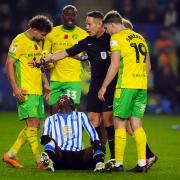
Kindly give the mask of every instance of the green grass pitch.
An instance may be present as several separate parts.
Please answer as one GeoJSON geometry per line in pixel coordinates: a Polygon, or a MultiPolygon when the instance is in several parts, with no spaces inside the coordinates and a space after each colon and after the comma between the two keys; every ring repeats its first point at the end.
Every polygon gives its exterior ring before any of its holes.
{"type": "MultiPolygon", "coordinates": [[[[0,180],[10,180],[14,179],[23,180],[43,180],[47,179],[60,180],[80,180],[84,179],[97,180],[103,180],[112,178],[112,180],[120,179],[127,180],[125,179],[137,180],[145,179],[168,180],[176,180],[180,179],[180,131],[172,130],[170,125],[176,124],[180,124],[180,116],[167,116],[146,116],[144,120],[143,125],[146,131],[150,148],[155,152],[159,159],[157,163],[149,170],[147,174],[135,174],[126,172],[122,173],[94,173],[90,171],[81,171],[63,170],[59,170],[54,173],[43,170],[37,170],[35,167],[35,163],[32,154],[28,145],[25,145],[19,154],[20,161],[24,166],[24,168],[18,169],[12,168],[10,165],[6,164],[1,160],[0,163],[0,180]]],[[[24,126],[23,122],[18,121],[17,113],[4,113],[0,112],[0,156],[2,157],[3,153],[7,151],[12,144],[16,138],[19,132],[24,126]]],[[[128,137],[128,141],[125,153],[125,159],[124,163],[125,170],[135,166],[136,162],[136,153],[135,144],[131,137],[128,137]]],[[[88,144],[88,138],[85,134],[86,147],[88,144]]],[[[107,149],[106,159],[108,160],[109,154],[107,149]]]]}

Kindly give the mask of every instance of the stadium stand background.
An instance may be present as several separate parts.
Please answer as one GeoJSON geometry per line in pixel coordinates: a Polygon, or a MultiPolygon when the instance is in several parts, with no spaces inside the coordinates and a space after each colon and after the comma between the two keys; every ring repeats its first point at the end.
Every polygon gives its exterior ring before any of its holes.
{"type": "MultiPolygon", "coordinates": [[[[54,21],[55,25],[59,23],[60,12],[65,5],[72,4],[78,8],[78,24],[84,28],[84,22],[87,12],[93,10],[99,10],[105,13],[112,9],[119,11],[124,17],[132,21],[135,30],[142,34],[148,40],[151,56],[152,70],[149,81],[149,89],[150,93],[149,98],[147,112],[152,113],[180,113],[180,0],[103,0],[103,4],[101,0],[45,0],[0,0],[0,37],[1,41],[0,46],[0,55],[1,59],[0,64],[0,110],[16,110],[16,104],[15,100],[11,95],[12,92],[5,72],[4,66],[9,46],[12,39],[19,33],[27,29],[27,25],[28,19],[37,14],[43,14],[49,16],[54,21]]],[[[85,104],[81,104],[82,109],[85,104]]]]}

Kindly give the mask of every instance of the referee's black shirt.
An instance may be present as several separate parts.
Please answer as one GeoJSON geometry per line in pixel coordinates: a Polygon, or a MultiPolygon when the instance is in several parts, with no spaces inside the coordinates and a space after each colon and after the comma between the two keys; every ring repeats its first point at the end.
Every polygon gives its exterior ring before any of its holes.
{"type": "Polygon", "coordinates": [[[110,35],[106,33],[104,33],[98,38],[89,36],[82,40],[78,42],[79,43],[70,48],[66,49],[66,52],[71,56],[73,56],[78,54],[81,52],[85,51],[88,55],[89,60],[91,65],[91,80],[95,80],[99,79],[104,80],[108,69],[111,62],[110,54],[110,35]]]}

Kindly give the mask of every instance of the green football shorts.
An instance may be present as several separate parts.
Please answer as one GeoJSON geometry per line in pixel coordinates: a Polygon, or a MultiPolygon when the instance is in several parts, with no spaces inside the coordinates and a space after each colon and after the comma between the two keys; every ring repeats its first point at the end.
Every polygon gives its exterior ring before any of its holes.
{"type": "Polygon", "coordinates": [[[126,119],[132,116],[138,118],[143,118],[147,102],[147,90],[141,89],[128,89],[125,88],[121,89],[116,89],[115,92],[113,106],[113,110],[114,116],[116,116],[123,119],[126,119]]]}
{"type": "Polygon", "coordinates": [[[52,105],[56,104],[58,100],[60,95],[65,94],[69,95],[73,100],[75,104],[79,104],[80,103],[81,91],[81,82],[61,82],[51,81],[50,83],[51,93],[50,97],[48,101],[48,105],[52,105]]]}
{"type": "Polygon", "coordinates": [[[37,95],[29,94],[25,96],[25,100],[20,102],[17,102],[18,110],[18,115],[20,120],[26,119],[29,118],[36,118],[43,119],[45,118],[44,107],[43,96],[41,95],[37,95]]]}

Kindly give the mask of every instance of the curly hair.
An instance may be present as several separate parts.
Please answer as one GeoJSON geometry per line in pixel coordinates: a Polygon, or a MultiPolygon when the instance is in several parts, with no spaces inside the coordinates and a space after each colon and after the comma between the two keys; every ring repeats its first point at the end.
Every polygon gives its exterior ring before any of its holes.
{"type": "Polygon", "coordinates": [[[60,96],[57,103],[58,107],[58,111],[63,114],[68,114],[73,111],[75,110],[75,105],[73,99],[69,96],[65,94],[64,94],[60,96]]]}
{"type": "Polygon", "coordinates": [[[43,31],[47,33],[48,33],[52,30],[53,24],[48,17],[47,17],[43,15],[39,15],[35,16],[31,19],[30,20],[28,24],[30,28],[36,28],[38,30],[43,31]]]}

